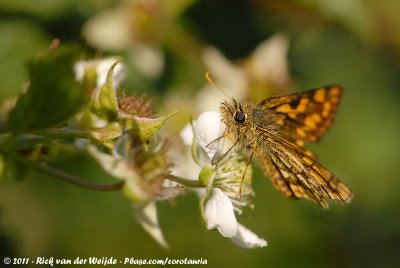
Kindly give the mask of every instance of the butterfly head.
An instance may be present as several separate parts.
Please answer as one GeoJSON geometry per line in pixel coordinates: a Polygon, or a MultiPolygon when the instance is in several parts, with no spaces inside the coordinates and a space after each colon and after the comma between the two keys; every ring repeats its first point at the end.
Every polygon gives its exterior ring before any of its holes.
{"type": "Polygon", "coordinates": [[[227,125],[227,131],[232,134],[238,138],[242,137],[244,133],[249,130],[249,108],[247,104],[238,102],[234,99],[229,100],[231,101],[226,101],[221,104],[220,111],[222,117],[222,121],[227,125]]]}

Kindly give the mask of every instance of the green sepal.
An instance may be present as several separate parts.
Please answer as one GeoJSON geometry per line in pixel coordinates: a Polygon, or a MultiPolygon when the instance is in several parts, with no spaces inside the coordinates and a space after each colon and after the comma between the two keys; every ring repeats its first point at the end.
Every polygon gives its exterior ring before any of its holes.
{"type": "Polygon", "coordinates": [[[119,109],[118,107],[118,103],[116,95],[116,91],[113,87],[112,82],[112,78],[113,72],[115,68],[118,63],[118,61],[112,65],[108,71],[106,81],[102,86],[98,95],[98,99],[94,101],[93,106],[95,114],[109,121],[109,122],[114,121],[118,118],[119,109]]]}
{"type": "Polygon", "coordinates": [[[203,196],[201,198],[199,202],[199,205],[200,217],[205,227],[207,227],[206,221],[207,222],[205,214],[205,207],[206,203],[209,199],[211,194],[211,192],[208,187],[207,190],[203,196]]]}
{"type": "Polygon", "coordinates": [[[176,111],[165,116],[158,118],[143,118],[135,116],[128,116],[124,117],[125,121],[125,128],[130,134],[133,138],[138,138],[143,141],[146,141],[156,134],[162,127],[171,117],[177,113],[176,111]]]}

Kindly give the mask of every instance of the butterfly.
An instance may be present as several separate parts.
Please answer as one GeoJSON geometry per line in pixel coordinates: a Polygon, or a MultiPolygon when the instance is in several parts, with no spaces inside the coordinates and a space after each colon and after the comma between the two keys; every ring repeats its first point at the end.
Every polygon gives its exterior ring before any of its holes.
{"type": "Polygon", "coordinates": [[[344,89],[339,85],[331,85],[297,93],[267,98],[254,104],[243,102],[238,102],[234,99],[229,100],[222,103],[220,109],[222,120],[227,125],[227,132],[234,138],[234,146],[238,145],[249,153],[249,159],[255,158],[276,188],[282,192],[286,197],[294,199],[305,199],[316,203],[324,208],[328,208],[328,200],[333,200],[348,204],[352,198],[352,192],[345,183],[320,164],[316,156],[304,146],[304,142],[318,142],[332,124],[344,89]]]}

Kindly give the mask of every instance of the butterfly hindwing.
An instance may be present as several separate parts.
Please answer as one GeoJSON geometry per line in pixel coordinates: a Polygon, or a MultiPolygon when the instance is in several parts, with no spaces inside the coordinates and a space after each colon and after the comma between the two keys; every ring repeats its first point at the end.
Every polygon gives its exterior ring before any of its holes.
{"type": "MultiPolygon", "coordinates": [[[[279,161],[277,165],[277,158],[274,162],[270,157],[265,157],[257,159],[263,168],[270,178],[274,186],[280,191],[288,198],[297,199],[304,199],[312,201],[316,201],[313,194],[308,190],[303,187],[300,187],[296,181],[295,176],[293,176],[293,173],[288,172],[286,167],[282,166],[279,161]]],[[[323,203],[323,207],[326,207],[324,201],[323,203]]],[[[320,202],[316,202],[317,204],[322,203],[320,202]]]]}
{"type": "Polygon", "coordinates": [[[275,186],[286,196],[290,198],[303,199],[308,199],[326,208],[328,207],[327,199],[338,200],[343,203],[349,203],[352,197],[351,191],[345,184],[325,168],[313,157],[308,154],[295,144],[277,136],[269,131],[264,129],[259,129],[264,136],[264,140],[267,144],[266,155],[260,155],[256,156],[264,169],[268,174],[275,186]]]}

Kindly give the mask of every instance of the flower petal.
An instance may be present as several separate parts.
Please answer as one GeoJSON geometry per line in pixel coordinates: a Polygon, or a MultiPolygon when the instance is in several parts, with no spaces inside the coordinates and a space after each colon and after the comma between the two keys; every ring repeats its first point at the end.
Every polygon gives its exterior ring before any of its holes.
{"type": "Polygon", "coordinates": [[[238,224],[235,216],[233,207],[232,203],[228,197],[218,188],[212,188],[211,191],[211,196],[206,202],[204,210],[204,215],[208,230],[212,230],[216,229],[225,237],[233,238],[237,235],[238,228],[238,224]]]}
{"type": "Polygon", "coordinates": [[[121,51],[131,47],[133,42],[131,32],[132,34],[132,24],[130,23],[132,20],[132,14],[131,10],[127,8],[118,7],[113,9],[108,9],[97,14],[88,20],[82,28],[82,33],[87,42],[92,46],[102,51],[121,51]]]}
{"type": "Polygon", "coordinates": [[[160,48],[153,46],[148,45],[144,43],[136,42],[130,52],[130,57],[132,61],[135,66],[141,73],[147,77],[152,79],[156,79],[162,72],[165,66],[165,56],[163,52],[160,48]]]}
{"type": "Polygon", "coordinates": [[[265,239],[260,238],[254,233],[242,225],[238,223],[238,231],[236,235],[237,236],[232,237],[231,239],[234,244],[240,247],[245,248],[249,248],[266,247],[267,245],[267,241],[263,240],[265,239]]]}
{"type": "Polygon", "coordinates": [[[193,131],[192,127],[190,123],[187,123],[184,128],[180,131],[180,136],[186,146],[191,146],[193,142],[193,131]]]}
{"type": "Polygon", "coordinates": [[[156,202],[151,202],[144,206],[138,205],[134,205],[134,213],[137,219],[143,228],[151,235],[154,240],[164,248],[168,248],[168,245],[164,238],[163,234],[159,225],[157,213],[157,209],[155,203],[156,202]]]}
{"type": "MultiPolygon", "coordinates": [[[[120,59],[110,57],[112,58],[107,58],[98,60],[86,61],[80,61],[76,62],[74,66],[75,78],[76,80],[81,82],[85,77],[85,73],[95,72],[95,77],[97,77],[96,84],[97,89],[92,93],[97,96],[99,89],[103,86],[107,79],[108,72],[114,63],[119,61],[120,59]]],[[[120,64],[116,65],[113,71],[111,79],[112,85],[115,90],[118,89],[119,85],[124,81],[126,74],[125,65],[122,63],[118,63],[120,64]]]]}
{"type": "Polygon", "coordinates": [[[205,112],[200,115],[196,121],[195,125],[197,142],[200,147],[205,150],[210,159],[211,159],[220,148],[220,142],[215,140],[222,134],[221,131],[225,127],[221,120],[220,113],[213,111],[208,111],[210,112],[205,112]]]}
{"type": "Polygon", "coordinates": [[[289,47],[289,43],[288,39],[285,35],[281,34],[277,34],[259,44],[251,56],[250,65],[252,71],[256,79],[263,80],[271,81],[276,84],[281,85],[287,83],[290,79],[287,57],[289,47]]]}
{"type": "MultiPolygon", "coordinates": [[[[203,54],[203,59],[206,67],[211,73],[218,83],[219,86],[224,89],[229,89],[229,94],[239,99],[243,99],[246,95],[248,88],[247,74],[246,71],[234,64],[225,57],[222,52],[221,52],[215,48],[211,47],[205,50],[203,54]]],[[[213,91],[217,91],[214,88],[213,91]]],[[[211,90],[211,87],[207,87],[210,89],[211,90]]]]}

